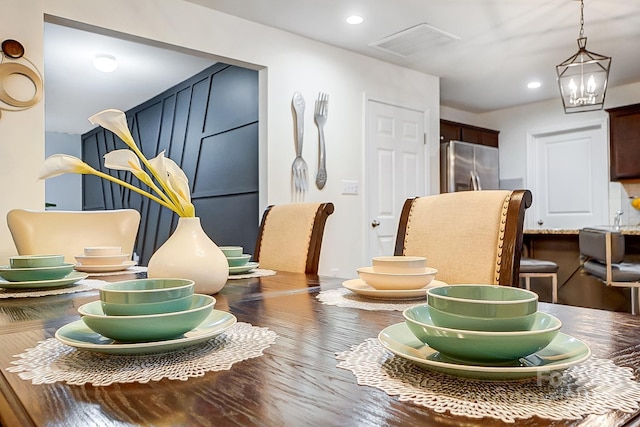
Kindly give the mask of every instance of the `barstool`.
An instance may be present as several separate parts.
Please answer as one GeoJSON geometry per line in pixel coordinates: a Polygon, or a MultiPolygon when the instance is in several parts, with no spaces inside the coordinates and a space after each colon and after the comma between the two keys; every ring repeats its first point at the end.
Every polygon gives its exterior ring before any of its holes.
{"type": "Polygon", "coordinates": [[[533,277],[547,277],[551,278],[552,284],[552,302],[557,303],[557,278],[558,266],[555,262],[551,261],[528,258],[521,258],[520,265],[519,277],[525,279],[525,288],[530,291],[530,279],[533,277]]]}

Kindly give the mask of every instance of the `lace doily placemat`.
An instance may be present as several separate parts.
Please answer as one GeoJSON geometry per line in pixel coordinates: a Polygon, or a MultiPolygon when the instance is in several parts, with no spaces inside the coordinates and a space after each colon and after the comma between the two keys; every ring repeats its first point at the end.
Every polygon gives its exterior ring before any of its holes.
{"type": "Polygon", "coordinates": [[[394,355],[388,351],[373,337],[347,351],[337,353],[338,367],[352,371],[356,377],[358,384],[377,388],[404,401],[428,408],[440,413],[449,412],[453,415],[475,418],[490,417],[510,423],[536,416],[550,420],[579,419],[590,414],[604,414],[614,409],[631,413],[638,410],[640,401],[640,383],[635,382],[632,368],[617,367],[611,360],[594,358],[561,372],[553,372],[544,379],[536,379],[514,382],[490,382],[460,378],[433,371],[423,370],[407,360],[394,355]]]}
{"type": "Polygon", "coordinates": [[[116,271],[110,272],[86,272],[91,277],[112,276],[117,275],[128,275],[147,272],[147,267],[143,266],[132,266],[125,270],[116,271]]]}
{"type": "Polygon", "coordinates": [[[47,288],[30,290],[0,289],[0,299],[7,298],[14,298],[37,297],[74,293],[95,290],[108,283],[102,280],[92,279],[83,279],[70,286],[57,288],[47,288]]]}
{"type": "Polygon", "coordinates": [[[274,344],[278,334],[266,328],[258,327],[239,322],[220,335],[204,343],[167,353],[136,355],[112,355],[79,350],[64,344],[53,338],[42,341],[36,346],[17,356],[19,360],[11,362],[13,366],[6,369],[10,372],[17,372],[21,379],[30,380],[34,384],[43,384],[61,381],[74,385],[90,384],[96,386],[106,386],[116,383],[125,383],[157,381],[166,378],[173,380],[186,380],[191,377],[199,377],[210,371],[228,370],[237,362],[261,356],[264,350],[274,344]]]}
{"type": "Polygon", "coordinates": [[[393,311],[402,311],[408,308],[426,302],[424,297],[406,300],[389,300],[368,298],[354,293],[345,288],[336,288],[338,289],[323,290],[315,297],[324,304],[374,311],[382,310],[393,311]]]}
{"type": "Polygon", "coordinates": [[[241,279],[261,277],[275,275],[276,271],[264,269],[256,269],[248,273],[242,274],[237,274],[229,275],[228,279],[241,279]]]}

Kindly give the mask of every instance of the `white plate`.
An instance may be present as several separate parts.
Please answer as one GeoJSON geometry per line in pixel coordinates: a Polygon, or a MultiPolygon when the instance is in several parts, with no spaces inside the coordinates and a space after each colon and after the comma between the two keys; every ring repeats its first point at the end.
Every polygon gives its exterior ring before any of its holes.
{"type": "Polygon", "coordinates": [[[73,284],[88,277],[88,274],[73,271],[66,276],[60,279],[36,281],[14,282],[10,282],[0,279],[0,288],[11,289],[31,289],[50,288],[68,286],[73,284]]]}
{"type": "Polygon", "coordinates": [[[343,286],[353,292],[360,295],[372,298],[381,299],[413,299],[424,298],[426,301],[426,290],[433,287],[444,286],[448,285],[444,282],[433,279],[427,286],[419,289],[407,290],[378,290],[370,286],[360,279],[351,279],[342,283],[343,286]]]}
{"type": "Polygon", "coordinates": [[[111,265],[88,265],[78,264],[75,266],[75,270],[85,272],[112,272],[125,270],[137,264],[137,261],[126,261],[121,264],[111,265]]]}
{"type": "Polygon", "coordinates": [[[241,266],[231,267],[229,267],[229,273],[232,274],[239,274],[248,272],[258,267],[259,263],[255,262],[247,262],[247,263],[241,266]]]}
{"type": "Polygon", "coordinates": [[[456,376],[491,381],[515,381],[547,374],[553,371],[563,370],[569,367],[582,362],[590,357],[591,351],[585,343],[569,335],[560,332],[552,342],[545,348],[533,354],[517,360],[493,365],[480,363],[474,364],[448,358],[417,339],[404,322],[389,326],[379,333],[378,340],[386,349],[398,356],[408,360],[425,369],[437,371],[456,376]]]}
{"type": "Polygon", "coordinates": [[[119,254],[115,255],[99,255],[95,256],[81,255],[75,256],[76,261],[84,266],[93,265],[111,265],[120,264],[127,261],[131,261],[131,256],[128,254],[119,254]]]}
{"type": "Polygon", "coordinates": [[[222,333],[237,322],[236,317],[229,313],[214,309],[211,313],[199,326],[177,338],[161,341],[141,343],[121,343],[105,337],[90,329],[82,320],[78,320],[61,327],[56,331],[55,336],[61,343],[77,348],[95,352],[115,354],[142,354],[166,352],[194,345],[208,340],[222,333]]]}

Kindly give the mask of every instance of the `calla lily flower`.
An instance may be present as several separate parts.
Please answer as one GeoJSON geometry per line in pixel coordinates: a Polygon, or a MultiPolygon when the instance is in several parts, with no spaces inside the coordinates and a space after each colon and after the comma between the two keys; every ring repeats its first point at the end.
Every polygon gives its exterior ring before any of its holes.
{"type": "Polygon", "coordinates": [[[40,171],[38,179],[44,179],[54,177],[67,173],[88,174],[92,174],[96,170],[75,156],[63,154],[55,154],[46,159],[43,166],[40,171]]]}
{"type": "Polygon", "coordinates": [[[68,173],[92,174],[120,185],[149,198],[173,211],[182,217],[195,217],[195,208],[191,202],[190,189],[186,175],[176,163],[164,156],[164,151],[153,159],[148,160],[139,149],[129,130],[124,112],[113,109],[108,109],[91,116],[88,120],[93,124],[97,124],[117,135],[130,149],[115,150],[106,154],[104,158],[104,164],[106,168],[131,172],[138,179],[152,189],[158,196],[143,190],[115,177],[97,170],[93,168],[76,157],[63,154],[56,154],[46,159],[38,179],[44,179],[68,173]],[[150,175],[145,171],[144,166],[149,171],[150,175]]]}
{"type": "Polygon", "coordinates": [[[124,149],[116,150],[107,153],[104,157],[104,166],[110,169],[128,171],[130,172],[145,184],[150,185],[152,181],[148,174],[143,170],[139,160],[135,153],[130,150],[124,149]]]}
{"type": "Polygon", "coordinates": [[[136,151],[138,151],[137,146],[129,130],[125,114],[122,111],[114,109],[108,109],[95,114],[88,119],[93,124],[99,125],[104,128],[110,131],[122,139],[125,144],[136,151]]]}

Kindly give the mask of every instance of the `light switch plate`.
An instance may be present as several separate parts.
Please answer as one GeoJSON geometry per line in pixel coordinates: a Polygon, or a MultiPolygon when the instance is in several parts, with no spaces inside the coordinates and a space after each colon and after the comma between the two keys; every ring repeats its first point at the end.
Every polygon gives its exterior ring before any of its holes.
{"type": "Polygon", "coordinates": [[[345,195],[357,195],[358,193],[358,181],[352,180],[342,180],[342,194],[345,195]]]}

